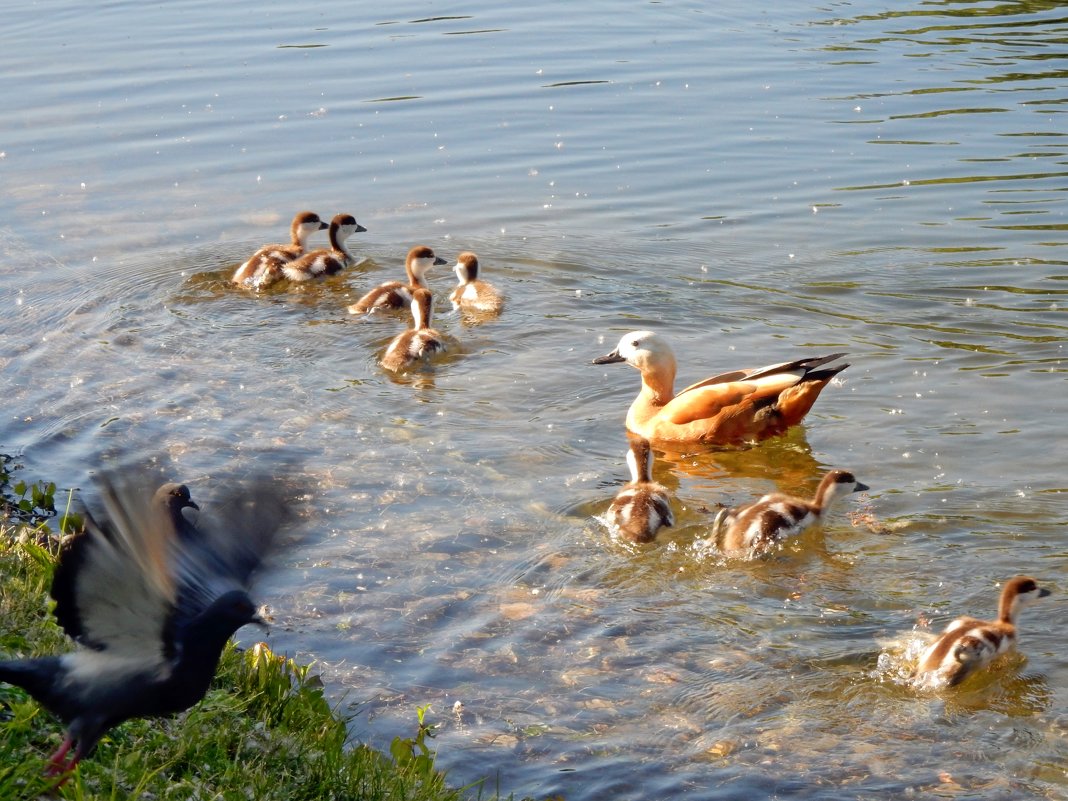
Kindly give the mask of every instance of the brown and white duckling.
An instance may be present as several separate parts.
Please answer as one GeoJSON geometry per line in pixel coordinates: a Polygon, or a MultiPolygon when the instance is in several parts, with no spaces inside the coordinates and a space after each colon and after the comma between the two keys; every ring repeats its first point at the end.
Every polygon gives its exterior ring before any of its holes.
{"type": "Polygon", "coordinates": [[[267,272],[303,255],[310,234],[328,227],[315,212],[301,211],[294,216],[291,225],[291,242],[287,244],[268,244],[258,250],[236,270],[232,278],[232,283],[245,284],[262,272],[267,272]]]}
{"type": "Polygon", "coordinates": [[[985,668],[999,655],[1015,649],[1017,645],[1017,619],[1023,607],[1051,594],[1049,590],[1038,586],[1033,577],[1017,576],[1006,583],[1000,597],[998,618],[989,622],[969,617],[960,617],[950,623],[941,636],[924,651],[912,676],[912,682],[918,686],[933,687],[956,686],[975,671],[985,668]]]}
{"type": "Polygon", "coordinates": [[[721,550],[727,552],[745,551],[753,555],[764,553],[777,543],[820,522],[824,513],[840,498],[857,491],[867,491],[869,487],[859,482],[851,472],[837,469],[828,472],[822,479],[812,500],[779,493],[771,493],[750,504],[719,511],[713,524],[712,541],[718,541],[721,550]]]}
{"type": "Polygon", "coordinates": [[[675,521],[669,500],[669,494],[666,488],[652,479],[653,456],[649,441],[636,435],[628,435],[630,446],[626,458],[632,479],[619,491],[606,512],[606,518],[610,526],[628,540],[638,543],[647,543],[653,541],[660,527],[672,527],[675,521]]]}
{"type": "Polygon", "coordinates": [[[844,354],[807,358],[757,369],[736,370],[703,380],[675,393],[676,358],[666,339],[650,331],[635,331],[624,336],[614,351],[593,360],[593,364],[627,363],[641,371],[642,388],[629,408],[626,419],[626,428],[655,442],[699,442],[710,445],[740,445],[780,434],[801,421],[826,385],[846,364],[823,367],[844,354]]]}
{"type": "Polygon", "coordinates": [[[328,232],[329,248],[313,250],[293,260],[283,264],[269,277],[266,273],[253,279],[253,284],[258,288],[268,285],[275,280],[284,279],[295,282],[302,282],[339,272],[353,262],[354,258],[345,247],[345,243],[352,235],[366,231],[365,227],[359,224],[351,214],[337,214],[331,221],[328,232]]]}
{"type": "Polygon", "coordinates": [[[411,304],[414,290],[420,288],[427,288],[425,274],[434,266],[447,264],[445,260],[436,256],[432,248],[424,245],[413,247],[409,252],[406,259],[407,284],[397,281],[386,282],[371,290],[348,308],[349,313],[358,314],[381,309],[399,309],[411,304]]]}
{"type": "Polygon", "coordinates": [[[380,362],[385,369],[397,372],[410,366],[414,363],[435,353],[444,352],[446,348],[441,334],[430,326],[431,319],[432,297],[430,290],[421,287],[412,290],[411,308],[413,319],[413,327],[396,336],[388,346],[380,362]]]}
{"type": "Polygon", "coordinates": [[[499,313],[503,307],[504,299],[501,293],[490,284],[478,278],[479,264],[477,256],[472,252],[463,252],[458,257],[454,270],[458,280],[458,285],[452,292],[449,297],[454,309],[490,313],[499,313]]]}

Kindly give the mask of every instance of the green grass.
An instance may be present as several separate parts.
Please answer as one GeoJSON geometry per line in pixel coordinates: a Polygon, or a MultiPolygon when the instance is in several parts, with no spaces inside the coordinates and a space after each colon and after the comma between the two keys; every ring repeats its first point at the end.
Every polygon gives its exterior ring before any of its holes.
{"type": "MultiPolygon", "coordinates": [[[[353,799],[372,801],[459,801],[474,793],[481,798],[481,788],[449,789],[426,741],[433,730],[423,722],[424,709],[419,710],[413,738],[396,738],[388,755],[349,741],[345,722],[330,706],[315,674],[261,646],[242,652],[228,645],[211,691],[201,703],[173,718],[128,721],[112,730],[62,787],[52,789],[57,780],[44,775],[46,759],[62,740],[64,726],[19,689],[0,683],[0,799],[52,798],[89,800],[145,798],[262,801],[353,799]]],[[[47,595],[56,554],[50,538],[26,526],[0,525],[0,658],[18,658],[55,653],[71,646],[50,615],[47,595]]]]}

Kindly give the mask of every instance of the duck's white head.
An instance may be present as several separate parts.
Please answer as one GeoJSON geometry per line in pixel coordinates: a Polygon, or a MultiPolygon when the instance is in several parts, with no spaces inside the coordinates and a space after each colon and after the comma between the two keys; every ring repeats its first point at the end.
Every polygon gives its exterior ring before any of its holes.
{"type": "Polygon", "coordinates": [[[461,286],[477,279],[479,266],[478,259],[475,253],[469,252],[463,252],[457,258],[457,263],[454,267],[454,271],[461,286]]]}
{"type": "Polygon", "coordinates": [[[821,509],[825,509],[841,498],[855,492],[868,491],[870,487],[858,481],[852,472],[840,469],[835,469],[828,472],[823,478],[817,491],[817,502],[821,509]]]}
{"type": "Polygon", "coordinates": [[[443,265],[447,263],[443,258],[437,257],[432,248],[428,246],[416,246],[409,251],[406,262],[406,267],[410,278],[421,281],[427,272],[434,266],[443,265]]]}
{"type": "Polygon", "coordinates": [[[674,376],[675,358],[673,351],[667,341],[652,331],[634,331],[621,338],[615,350],[593,360],[593,364],[605,364],[625,362],[645,373],[649,371],[655,372],[669,368],[674,376]]]}

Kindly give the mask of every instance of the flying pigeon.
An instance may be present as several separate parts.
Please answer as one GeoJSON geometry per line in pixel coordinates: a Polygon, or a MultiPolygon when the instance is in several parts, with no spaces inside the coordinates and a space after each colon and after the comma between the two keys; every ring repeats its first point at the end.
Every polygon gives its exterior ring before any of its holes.
{"type": "Polygon", "coordinates": [[[205,696],[227,640],[242,626],[252,623],[266,627],[248,593],[252,576],[276,544],[278,530],[289,518],[289,507],[276,485],[264,477],[234,488],[222,501],[215,525],[193,525],[182,515],[183,508],[196,508],[185,485],[165,484],[153,493],[141,473],[102,475],[99,486],[106,515],[96,518],[86,512],[86,528],[61,553],[51,589],[56,620],[79,647],[67,654],[0,662],[0,681],[20,686],[68,726],[64,742],[49,759],[49,773],[68,774],[109,729],[130,718],[169,715],[188,709],[205,696]]]}

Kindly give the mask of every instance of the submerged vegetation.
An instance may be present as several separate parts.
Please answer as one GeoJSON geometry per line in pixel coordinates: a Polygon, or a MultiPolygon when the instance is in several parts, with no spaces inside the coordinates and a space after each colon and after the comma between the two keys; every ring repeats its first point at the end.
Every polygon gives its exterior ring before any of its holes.
{"type": "MultiPolygon", "coordinates": [[[[275,654],[262,642],[246,652],[227,645],[211,690],[202,702],[174,718],[134,719],[114,728],[60,788],[57,777],[45,775],[46,760],[62,739],[63,725],[20,689],[0,683],[0,798],[10,801],[48,796],[66,799],[245,799],[291,801],[322,799],[374,801],[459,801],[478,788],[451,789],[434,763],[435,754],[427,742],[434,729],[425,722],[426,707],[418,708],[415,736],[393,740],[390,756],[350,741],[345,720],[329,705],[318,677],[307,667],[275,654]]],[[[60,543],[45,521],[54,516],[54,485],[32,485],[44,494],[36,495],[22,482],[11,483],[6,461],[3,479],[4,520],[0,526],[0,659],[20,658],[60,652],[70,643],[49,612],[48,593],[60,543]],[[32,526],[17,501],[24,500],[40,513],[32,526]],[[52,515],[36,504],[48,499],[52,515]]]]}

